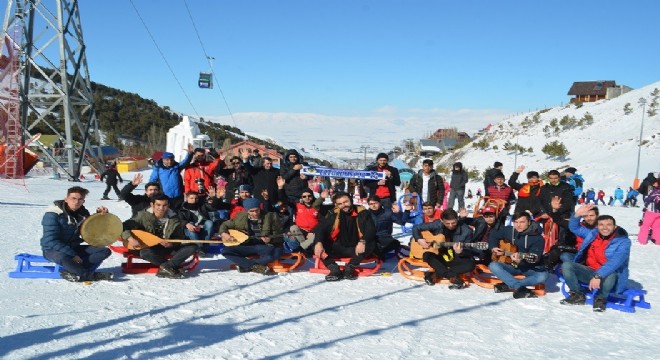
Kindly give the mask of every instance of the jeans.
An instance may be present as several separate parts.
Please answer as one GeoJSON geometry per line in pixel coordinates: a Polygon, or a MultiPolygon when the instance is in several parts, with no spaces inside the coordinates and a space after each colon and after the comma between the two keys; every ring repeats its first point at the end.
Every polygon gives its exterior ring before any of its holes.
{"type": "Polygon", "coordinates": [[[465,190],[457,190],[451,189],[449,193],[447,208],[453,208],[455,200],[458,200],[458,204],[459,210],[465,208],[464,198],[465,190]]]}
{"type": "Polygon", "coordinates": [[[103,261],[111,255],[111,251],[105,247],[98,247],[86,245],[79,245],[72,248],[83,261],[80,264],[73,261],[73,257],[64,253],[55,250],[49,249],[43,251],[43,256],[49,260],[64,267],[65,270],[77,275],[81,277],[81,281],[91,280],[94,272],[100,265],[103,261]]]}
{"type": "Polygon", "coordinates": [[[266,265],[269,263],[279,259],[282,253],[282,249],[278,247],[264,244],[265,245],[247,245],[227,246],[226,245],[222,251],[222,255],[229,260],[237,265],[241,268],[247,269],[256,264],[266,265]],[[260,257],[256,259],[247,259],[248,256],[253,256],[254,254],[260,257]]]}
{"type": "Polygon", "coordinates": [[[563,263],[569,262],[573,262],[575,258],[576,254],[577,253],[566,252],[562,252],[560,256],[560,261],[563,263]]]}
{"type": "MultiPolygon", "coordinates": [[[[596,273],[594,270],[584,265],[572,262],[564,262],[562,265],[562,273],[566,283],[570,290],[571,291],[578,292],[582,291],[580,283],[584,283],[588,284],[596,273]]],[[[616,284],[618,277],[618,273],[613,273],[600,280],[600,288],[594,297],[598,298],[602,298],[606,299],[616,284]]]]}
{"type": "Polygon", "coordinates": [[[209,240],[213,233],[213,227],[214,223],[210,220],[205,220],[202,225],[202,229],[198,232],[189,231],[186,227],[184,230],[185,236],[192,240],[209,240]]]}
{"type": "Polygon", "coordinates": [[[540,270],[530,269],[523,272],[513,266],[512,265],[500,262],[490,262],[489,267],[490,271],[498,278],[511,288],[516,289],[523,287],[536,285],[544,283],[548,277],[548,272],[544,270],[540,270]],[[524,279],[518,279],[514,277],[516,275],[524,275],[524,279]]]}

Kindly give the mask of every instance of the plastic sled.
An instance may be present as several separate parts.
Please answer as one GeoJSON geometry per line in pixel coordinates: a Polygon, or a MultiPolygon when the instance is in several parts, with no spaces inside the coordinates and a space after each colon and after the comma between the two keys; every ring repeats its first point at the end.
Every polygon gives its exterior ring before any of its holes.
{"type": "MultiPolygon", "coordinates": [[[[126,274],[141,274],[146,273],[153,274],[157,273],[159,268],[157,265],[144,261],[137,255],[131,252],[125,246],[108,246],[114,252],[122,254],[126,260],[121,266],[122,272],[126,274]]],[[[182,264],[181,268],[188,272],[193,270],[199,265],[199,258],[197,254],[193,254],[190,260],[187,261],[182,264]]],[[[171,258],[170,256],[166,256],[166,258],[171,258]]]]}
{"type": "MultiPolygon", "coordinates": [[[[411,280],[420,281],[424,281],[424,275],[429,271],[433,272],[433,270],[428,264],[422,260],[409,257],[401,258],[397,266],[400,274],[406,278],[411,280]]],[[[442,278],[444,279],[438,279],[434,282],[441,284],[449,285],[451,282],[451,280],[442,278]]],[[[469,284],[471,278],[468,274],[462,274],[461,276],[462,280],[469,284]]]]}
{"type": "MultiPolygon", "coordinates": [[[[610,293],[606,303],[606,308],[622,311],[623,312],[634,313],[636,308],[651,309],[651,304],[645,301],[646,290],[640,289],[627,289],[621,294],[617,295],[610,293]]],[[[581,286],[585,295],[585,303],[589,305],[593,305],[593,300],[598,290],[589,291],[587,284],[580,283],[581,286]]],[[[563,278],[560,278],[561,284],[561,292],[565,297],[569,297],[569,291],[563,278]]]]}
{"type": "MultiPolygon", "coordinates": [[[[496,284],[502,283],[502,281],[493,275],[487,266],[483,264],[477,264],[475,268],[472,273],[472,281],[479,286],[484,288],[493,289],[496,284]]],[[[534,286],[532,291],[538,296],[544,296],[546,293],[545,284],[538,284],[534,286]]],[[[514,276],[519,279],[524,278],[523,274],[514,276]]]]}
{"type": "Polygon", "coordinates": [[[489,196],[485,196],[477,199],[477,200],[474,206],[473,213],[473,218],[477,218],[482,216],[480,211],[483,207],[490,206],[495,208],[497,212],[496,215],[500,216],[499,215],[505,207],[507,202],[501,199],[497,199],[488,197],[489,196]]]}
{"type": "Polygon", "coordinates": [[[9,277],[14,278],[40,278],[61,279],[60,273],[59,273],[62,268],[60,265],[53,263],[42,256],[23,253],[15,256],[15,260],[17,261],[17,266],[15,271],[9,273],[9,277]]]}
{"type": "MultiPolygon", "coordinates": [[[[358,276],[367,276],[375,274],[379,270],[382,265],[382,261],[376,257],[372,257],[363,259],[359,266],[355,268],[358,276]]],[[[320,258],[315,257],[315,265],[309,271],[313,273],[328,275],[330,272],[321,260],[320,258]]],[[[351,258],[334,258],[342,271],[344,270],[344,265],[350,262],[351,258]]]]}

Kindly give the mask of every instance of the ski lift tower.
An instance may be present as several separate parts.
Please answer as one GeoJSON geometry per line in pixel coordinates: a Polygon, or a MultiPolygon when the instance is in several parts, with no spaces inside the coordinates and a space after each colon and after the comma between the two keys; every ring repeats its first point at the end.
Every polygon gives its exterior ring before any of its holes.
{"type": "Polygon", "coordinates": [[[100,145],[98,122],[95,112],[77,0],[8,0],[5,13],[2,31],[2,43],[13,44],[19,57],[18,75],[18,103],[20,126],[24,141],[31,137],[31,133],[36,126],[46,127],[53,131],[62,140],[66,162],[58,162],[50,151],[42,146],[43,154],[74,182],[79,179],[82,164],[86,163],[98,171],[104,171],[103,156],[99,145],[94,152],[90,147],[91,140],[100,145]]]}

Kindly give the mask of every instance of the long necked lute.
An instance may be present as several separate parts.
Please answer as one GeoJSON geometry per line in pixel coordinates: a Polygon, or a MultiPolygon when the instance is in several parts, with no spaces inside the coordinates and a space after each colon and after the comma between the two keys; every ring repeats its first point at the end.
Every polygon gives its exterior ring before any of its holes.
{"type": "MultiPolygon", "coordinates": [[[[141,244],[137,247],[133,247],[129,242],[124,242],[126,247],[131,250],[137,250],[152,247],[159,244],[164,241],[174,243],[202,243],[223,244],[226,246],[234,246],[239,245],[247,241],[250,237],[249,235],[238,230],[228,230],[228,233],[231,235],[232,239],[228,241],[222,241],[221,239],[213,240],[201,240],[179,239],[164,239],[143,230],[131,230],[131,235],[141,244]]],[[[279,235],[270,235],[271,238],[284,236],[281,234],[279,235]]]]}

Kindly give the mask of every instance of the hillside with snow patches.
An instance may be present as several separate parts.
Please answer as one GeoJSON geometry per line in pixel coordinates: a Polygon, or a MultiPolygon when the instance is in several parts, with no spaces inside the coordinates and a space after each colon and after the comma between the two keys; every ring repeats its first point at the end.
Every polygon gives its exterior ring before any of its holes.
{"type": "MultiPolygon", "coordinates": [[[[638,103],[640,97],[647,100],[646,111],[652,99],[651,92],[660,87],[660,81],[641,88],[634,90],[613,99],[584,104],[578,108],[574,105],[551,108],[546,111],[540,111],[521,114],[494,124],[488,132],[474,139],[473,143],[485,140],[489,145],[487,149],[481,150],[469,144],[455,153],[443,157],[440,161],[448,162],[461,161],[467,168],[483,170],[493,165],[495,160],[504,163],[504,173],[508,178],[515,169],[515,165],[525,165],[527,170],[535,170],[542,173],[552,169],[563,169],[570,166],[577,168],[586,180],[585,187],[603,188],[609,196],[618,185],[627,190],[635,178],[642,110],[638,103]],[[554,118],[558,122],[565,117],[574,118],[578,121],[588,113],[593,117],[593,123],[582,127],[576,126],[570,129],[561,130],[557,133],[547,130],[554,118]],[[564,159],[550,157],[541,152],[544,145],[555,140],[564,144],[569,152],[568,156],[564,159]],[[514,144],[519,143],[524,149],[533,148],[533,153],[519,154],[516,159],[516,152],[503,150],[504,145],[508,142],[514,144]],[[633,111],[628,115],[624,114],[624,106],[629,102],[633,111]]],[[[660,173],[660,114],[650,117],[644,113],[644,119],[639,176],[642,180],[649,172],[660,173]]]]}

